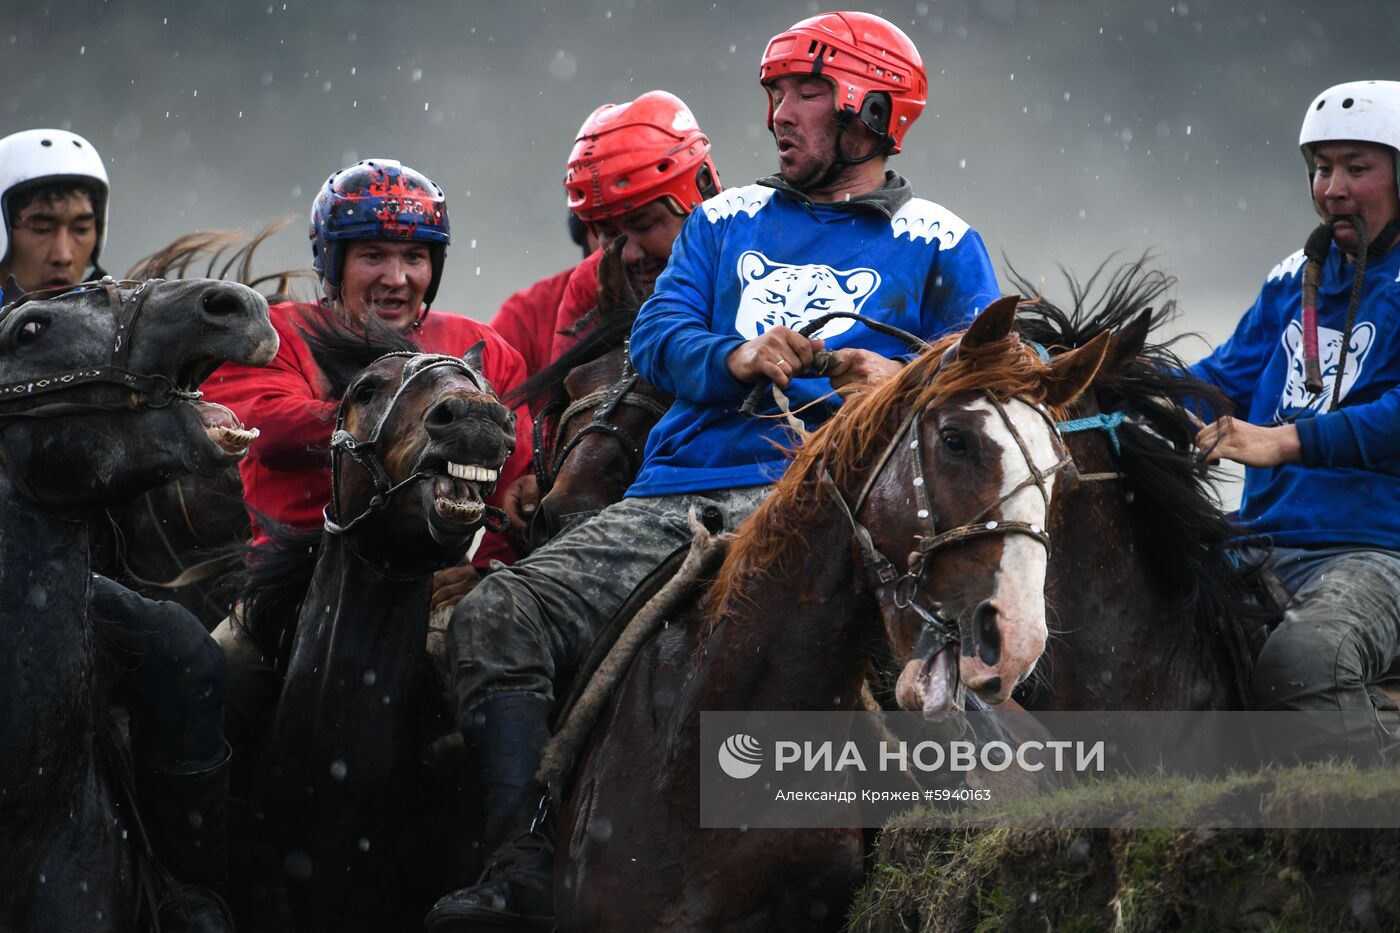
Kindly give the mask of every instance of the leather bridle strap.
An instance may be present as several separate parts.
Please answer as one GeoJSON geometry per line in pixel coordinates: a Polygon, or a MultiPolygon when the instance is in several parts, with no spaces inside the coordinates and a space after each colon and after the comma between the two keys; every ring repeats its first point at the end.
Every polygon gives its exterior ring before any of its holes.
{"type": "Polygon", "coordinates": [[[617,441],[634,472],[640,469],[644,456],[641,446],[631,435],[609,420],[618,406],[627,405],[641,409],[659,418],[665,415],[668,406],[635,390],[640,378],[631,365],[629,346],[624,343],[623,373],[619,380],[606,389],[597,390],[570,403],[560,414],[554,433],[555,438],[562,436],[570,420],[586,411],[593,410],[591,420],[562,446],[557,448],[546,466],[543,452],[541,424],[551,409],[545,409],[535,424],[535,470],[542,495],[548,492],[563,465],[584,437],[591,433],[604,433],[617,441]]]}
{"type": "MultiPolygon", "coordinates": [[[[398,493],[433,475],[428,471],[418,471],[396,484],[392,482],[377,453],[377,446],[384,427],[411,383],[420,376],[434,369],[452,367],[466,375],[479,391],[490,393],[480,377],[464,360],[450,355],[417,353],[410,351],[395,351],[379,357],[374,363],[393,357],[407,357],[399,386],[377,421],[368,438],[360,441],[344,428],[348,412],[346,401],[350,396],[349,389],[338,407],[336,425],[330,444],[332,459],[332,497],[323,511],[323,527],[329,534],[342,535],[352,531],[373,514],[385,508],[398,493]],[[344,523],[340,519],[339,497],[341,454],[348,454],[369,476],[376,492],[363,512],[344,523]]],[[[507,525],[504,511],[486,505],[486,525],[490,530],[499,531],[507,525]]]]}

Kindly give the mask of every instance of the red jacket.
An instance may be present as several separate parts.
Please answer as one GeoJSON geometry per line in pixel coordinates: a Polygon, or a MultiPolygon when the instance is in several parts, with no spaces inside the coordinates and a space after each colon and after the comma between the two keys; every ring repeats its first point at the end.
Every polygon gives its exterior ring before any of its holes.
{"type": "MultiPolygon", "coordinates": [[[[304,529],[321,527],[323,509],[330,499],[331,476],[328,448],[338,406],[297,327],[304,314],[321,313],[316,306],[283,302],[269,309],[281,342],[275,359],[264,368],[224,364],[201,387],[206,398],[232,409],[243,423],[262,432],[240,464],[245,500],[253,516],[256,544],[266,540],[256,526],[259,512],[281,523],[304,529]]],[[[487,341],[483,357],[484,375],[502,397],[527,377],[520,355],[487,326],[464,316],[432,310],[413,336],[424,351],[460,355],[481,338],[487,341]]],[[[495,492],[485,501],[498,507],[503,493],[515,479],[530,469],[532,430],[527,410],[516,410],[517,447],[501,469],[495,492]]],[[[504,536],[487,533],[472,563],[484,568],[493,558],[512,563],[518,555],[504,536]]]]}
{"type": "Polygon", "coordinates": [[[549,360],[557,359],[563,352],[577,343],[577,338],[565,336],[558,332],[565,330],[596,307],[598,292],[598,268],[604,252],[600,248],[572,270],[558,307],[558,312],[554,322],[554,335],[549,360]]]}
{"type": "Polygon", "coordinates": [[[554,336],[554,325],[560,303],[574,266],[517,292],[507,298],[491,321],[489,325],[517,350],[524,359],[527,372],[532,375],[545,367],[553,358],[550,351],[554,336]]]}

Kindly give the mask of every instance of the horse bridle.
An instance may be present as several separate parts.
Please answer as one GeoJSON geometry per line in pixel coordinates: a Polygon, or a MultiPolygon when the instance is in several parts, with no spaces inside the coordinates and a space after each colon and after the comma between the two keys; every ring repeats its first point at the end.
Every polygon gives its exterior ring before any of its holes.
{"type": "MultiPolygon", "coordinates": [[[[135,372],[128,368],[131,349],[131,336],[152,287],[164,279],[153,279],[142,282],[104,277],[97,282],[29,292],[0,309],[0,324],[27,302],[79,294],[100,287],[105,291],[117,325],[108,362],[100,365],[49,374],[0,385],[0,428],[20,420],[39,420],[82,414],[119,411],[142,411],[165,408],[176,401],[197,401],[201,392],[182,389],[164,374],[135,372]],[[70,402],[49,400],[61,393],[88,386],[116,385],[128,394],[123,402],[70,402]],[[128,296],[122,297],[122,289],[133,289],[128,296]]],[[[43,504],[14,462],[7,445],[0,441],[0,466],[6,470],[21,495],[39,505],[43,504]]]]}
{"type": "Polygon", "coordinates": [[[78,294],[100,287],[105,291],[118,324],[107,364],[48,374],[0,385],[0,424],[19,419],[43,419],[90,412],[162,409],[177,400],[195,401],[201,397],[200,392],[181,389],[164,374],[137,373],[128,368],[131,349],[131,334],[153,286],[163,283],[162,279],[118,281],[109,276],[97,282],[27,293],[5,307],[0,314],[0,323],[28,302],[78,294]],[[46,402],[56,394],[95,384],[115,385],[130,393],[124,402],[46,402]],[[125,298],[121,293],[123,289],[135,289],[125,298]]]}
{"type": "MultiPolygon", "coordinates": [[[[422,469],[394,485],[376,450],[384,427],[411,383],[420,376],[435,369],[450,367],[466,375],[476,389],[484,394],[495,396],[482,377],[462,359],[451,355],[419,353],[410,351],[394,351],[380,356],[373,363],[396,357],[410,358],[404,365],[400,384],[366,439],[355,438],[345,427],[352,386],[348,388],[338,407],[336,423],[330,444],[332,464],[332,496],[323,513],[323,526],[326,532],[336,535],[348,534],[374,514],[389,506],[394,496],[434,474],[422,469]],[[376,493],[362,512],[347,521],[342,521],[339,500],[342,455],[348,455],[368,474],[376,493]]],[[[508,524],[504,511],[486,505],[486,528],[499,533],[508,524]]]]}
{"type": "Polygon", "coordinates": [[[641,445],[628,433],[608,419],[621,404],[638,407],[660,419],[669,407],[635,389],[641,379],[631,365],[630,341],[623,344],[623,369],[621,377],[608,388],[597,390],[567,404],[555,402],[543,407],[534,423],[533,466],[541,497],[549,491],[561,467],[585,436],[591,433],[602,433],[615,439],[627,457],[633,474],[640,470],[644,455],[641,445]],[[556,411],[560,411],[554,432],[554,438],[561,436],[572,419],[591,409],[593,413],[588,423],[575,434],[546,461],[543,425],[556,411]]]}
{"type": "MultiPolygon", "coordinates": [[[[919,618],[924,629],[918,641],[921,654],[935,645],[960,641],[965,647],[974,644],[970,615],[965,612],[959,620],[949,620],[939,602],[925,607],[917,596],[927,577],[929,560],[933,552],[985,536],[1025,535],[1039,542],[1049,554],[1050,542],[1047,530],[1035,523],[987,518],[990,514],[1032,484],[1039,490],[1048,512],[1051,497],[1048,483],[1074,461],[1068,453],[1045,471],[1036,465],[1030,450],[1001,401],[989,392],[983,392],[1016,442],[1030,475],[962,524],[940,532],[936,512],[928,492],[923,459],[922,410],[915,406],[906,416],[878,459],[853,504],[849,502],[828,471],[823,477],[848,520],[860,554],[866,581],[881,599],[887,589],[896,609],[911,609],[919,618]],[[874,543],[870,531],[858,519],[877,481],[898,450],[908,449],[912,468],[916,518],[922,527],[915,549],[909,554],[903,573],[874,543]]],[[[1042,406],[1026,401],[1042,417],[1058,438],[1058,426],[1042,406]]],[[[944,360],[956,352],[955,344],[944,360]]]]}

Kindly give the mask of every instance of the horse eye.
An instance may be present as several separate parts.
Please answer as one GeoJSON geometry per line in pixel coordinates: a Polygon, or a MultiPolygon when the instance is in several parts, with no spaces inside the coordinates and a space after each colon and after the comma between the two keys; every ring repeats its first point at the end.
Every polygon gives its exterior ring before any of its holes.
{"type": "Polygon", "coordinates": [[[944,429],[941,433],[941,439],[945,448],[951,453],[960,455],[966,453],[967,449],[966,441],[961,432],[954,429],[944,429]]]}
{"type": "Polygon", "coordinates": [[[17,344],[23,345],[32,343],[36,341],[45,327],[47,322],[40,319],[31,319],[20,326],[15,338],[17,344]]]}
{"type": "Polygon", "coordinates": [[[367,404],[373,399],[378,387],[376,383],[370,380],[366,380],[359,383],[354,386],[351,392],[352,401],[358,404],[367,404]]]}

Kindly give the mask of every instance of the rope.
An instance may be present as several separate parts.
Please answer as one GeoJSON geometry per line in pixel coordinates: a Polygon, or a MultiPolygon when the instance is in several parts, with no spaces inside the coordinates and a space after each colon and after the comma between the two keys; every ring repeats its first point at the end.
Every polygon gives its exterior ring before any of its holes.
{"type": "Polygon", "coordinates": [[[1343,381],[1345,376],[1349,345],[1360,303],[1364,275],[1367,263],[1368,253],[1365,225],[1360,216],[1356,215],[1351,218],[1358,240],[1355,272],[1347,320],[1342,334],[1337,372],[1334,381],[1332,397],[1328,411],[1334,411],[1339,407],[1343,381]]]}
{"type": "Polygon", "coordinates": [[[1061,434],[1073,433],[1091,430],[1102,430],[1109,436],[1115,455],[1121,455],[1121,447],[1117,430],[1128,418],[1125,412],[1119,411],[1111,413],[1104,413],[1058,423],[1057,427],[1061,434]]]}

